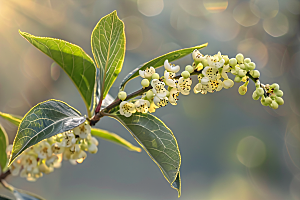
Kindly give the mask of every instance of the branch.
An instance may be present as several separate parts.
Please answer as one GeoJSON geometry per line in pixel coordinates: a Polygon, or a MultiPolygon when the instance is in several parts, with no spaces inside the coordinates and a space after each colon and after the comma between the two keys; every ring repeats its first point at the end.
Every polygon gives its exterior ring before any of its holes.
{"type": "Polygon", "coordinates": [[[10,170],[6,171],[6,172],[1,174],[0,177],[0,181],[3,179],[7,179],[5,178],[11,174],[10,170]]]}

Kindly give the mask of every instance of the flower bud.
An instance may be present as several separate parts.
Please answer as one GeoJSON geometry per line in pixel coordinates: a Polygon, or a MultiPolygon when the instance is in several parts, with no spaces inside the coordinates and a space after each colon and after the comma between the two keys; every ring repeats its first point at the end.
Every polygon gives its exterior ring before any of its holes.
{"type": "Polygon", "coordinates": [[[200,62],[202,62],[204,68],[205,67],[209,65],[207,59],[204,59],[200,62]]]}
{"type": "Polygon", "coordinates": [[[222,56],[222,58],[223,58],[225,62],[224,65],[230,64],[229,63],[229,59],[227,55],[226,56],[222,56]]]}
{"type": "Polygon", "coordinates": [[[256,92],[255,90],[252,95],[252,97],[254,100],[258,100],[260,97],[256,92]]]}
{"type": "Polygon", "coordinates": [[[284,104],[284,100],[280,97],[277,97],[275,100],[278,105],[283,105],[284,104]]]}
{"type": "Polygon", "coordinates": [[[260,83],[258,79],[255,83],[255,87],[258,88],[260,87],[260,83]]]}
{"type": "Polygon", "coordinates": [[[141,85],[144,87],[148,87],[150,83],[148,79],[144,79],[141,81],[141,85]]]}
{"type": "Polygon", "coordinates": [[[185,79],[190,77],[190,73],[187,71],[183,71],[181,74],[181,76],[185,79]]]}
{"type": "Polygon", "coordinates": [[[88,151],[93,154],[97,153],[98,149],[96,145],[94,144],[90,144],[92,145],[89,145],[88,151]]]}
{"type": "Polygon", "coordinates": [[[281,90],[277,90],[279,91],[274,91],[274,94],[278,97],[282,97],[283,95],[283,91],[281,90]]]}
{"type": "Polygon", "coordinates": [[[253,78],[259,78],[260,76],[260,72],[257,70],[252,70],[251,69],[250,74],[253,78]]]}
{"type": "Polygon", "coordinates": [[[274,91],[278,91],[279,89],[279,85],[277,83],[273,83],[271,86],[272,89],[273,87],[274,91]]]}
{"type": "Polygon", "coordinates": [[[235,67],[235,71],[238,73],[239,70],[241,69],[239,65],[236,65],[235,67]]]}
{"type": "Polygon", "coordinates": [[[266,97],[265,99],[265,103],[268,105],[269,105],[273,102],[271,98],[270,97],[266,97]]]}
{"type": "Polygon", "coordinates": [[[249,58],[245,58],[244,61],[244,65],[246,62],[248,65],[251,61],[251,59],[249,58]]]}
{"type": "Polygon", "coordinates": [[[268,106],[271,107],[273,109],[277,109],[278,107],[278,105],[276,101],[272,101],[270,105],[268,106]]]}
{"type": "Polygon", "coordinates": [[[189,72],[190,73],[194,72],[194,68],[190,65],[187,65],[185,68],[185,70],[189,72]]]}
{"type": "Polygon", "coordinates": [[[150,100],[154,97],[154,94],[152,90],[149,90],[146,94],[147,99],[150,100]]]}
{"type": "Polygon", "coordinates": [[[242,78],[239,76],[235,76],[235,77],[234,81],[238,83],[242,81],[242,78]]]}
{"type": "Polygon", "coordinates": [[[238,63],[243,63],[244,59],[244,58],[243,54],[240,53],[236,55],[236,59],[238,63]]]}
{"type": "Polygon", "coordinates": [[[240,68],[244,70],[246,70],[246,66],[243,64],[239,64],[240,68]]]}
{"type": "Polygon", "coordinates": [[[246,71],[241,69],[238,71],[238,75],[241,77],[247,76],[246,75],[246,71]]]}
{"type": "Polygon", "coordinates": [[[263,96],[264,95],[264,91],[263,88],[256,88],[256,92],[258,96],[263,96]]]}
{"type": "Polygon", "coordinates": [[[254,70],[256,66],[255,63],[251,62],[248,64],[248,70],[254,70]]]}
{"type": "Polygon", "coordinates": [[[229,88],[233,87],[234,83],[231,79],[228,79],[223,81],[223,86],[225,89],[229,89],[229,88]]]}
{"type": "Polygon", "coordinates": [[[235,67],[233,66],[237,65],[237,61],[236,58],[232,58],[229,60],[229,64],[231,67],[235,67]]]}
{"type": "Polygon", "coordinates": [[[204,76],[201,80],[201,84],[206,85],[208,84],[209,80],[209,78],[205,77],[204,76]]]}
{"type": "Polygon", "coordinates": [[[152,76],[152,79],[159,79],[160,77],[158,73],[154,73],[152,76]]]}
{"type": "Polygon", "coordinates": [[[247,86],[243,85],[241,85],[238,90],[239,94],[241,95],[245,95],[247,91],[247,86]]]}
{"type": "Polygon", "coordinates": [[[118,98],[121,100],[125,100],[127,96],[127,93],[123,91],[120,91],[118,94],[118,98]]]}

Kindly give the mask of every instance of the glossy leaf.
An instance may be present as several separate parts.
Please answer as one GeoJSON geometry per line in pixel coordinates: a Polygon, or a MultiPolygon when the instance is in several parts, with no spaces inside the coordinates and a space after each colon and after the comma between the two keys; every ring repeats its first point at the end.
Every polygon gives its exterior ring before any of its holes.
{"type": "Polygon", "coordinates": [[[176,179],[171,186],[172,188],[177,190],[178,192],[178,199],[181,195],[181,185],[180,170],[177,175],[176,179]]]}
{"type": "Polygon", "coordinates": [[[0,172],[6,167],[7,161],[6,147],[7,147],[9,143],[8,141],[8,137],[6,132],[2,125],[0,123],[0,165],[1,169],[0,172]]]}
{"type": "Polygon", "coordinates": [[[95,27],[92,33],[91,40],[92,51],[97,65],[100,70],[99,76],[100,86],[100,91],[101,95],[100,100],[104,99],[112,85],[116,79],[122,68],[123,63],[125,54],[125,39],[124,24],[119,18],[116,11],[115,11],[101,18],[95,27]]]}
{"type": "Polygon", "coordinates": [[[171,185],[173,189],[174,188],[172,185],[176,180],[178,176],[179,171],[181,162],[181,158],[180,153],[176,139],[171,130],[160,120],[154,116],[150,114],[145,114],[136,112],[130,117],[126,117],[122,115],[118,112],[111,115],[111,116],[119,121],[132,135],[142,147],[146,151],[150,157],[158,166],[166,179],[171,185]]]}
{"type": "Polygon", "coordinates": [[[100,137],[102,139],[115,143],[128,149],[129,150],[134,151],[141,152],[141,148],[135,146],[118,135],[113,133],[111,133],[105,130],[93,128],[91,130],[91,134],[94,136],[100,137]]]}
{"type": "Polygon", "coordinates": [[[21,116],[9,114],[0,112],[0,116],[12,123],[17,126],[19,126],[19,125],[21,122],[22,118],[21,116]]]}
{"type": "Polygon", "coordinates": [[[207,46],[207,43],[200,45],[194,47],[186,48],[174,51],[168,53],[153,59],[150,61],[144,64],[138,68],[135,68],[122,82],[120,86],[120,89],[123,90],[128,81],[135,78],[139,76],[139,70],[144,70],[147,68],[151,67],[158,68],[162,66],[163,66],[165,60],[168,59],[169,62],[172,62],[181,58],[189,54],[190,54],[196,49],[200,50],[201,49],[207,46]]]}
{"type": "Polygon", "coordinates": [[[6,181],[2,180],[3,186],[12,192],[16,199],[17,200],[45,200],[45,199],[37,195],[27,191],[21,190],[16,188],[11,185],[9,185],[6,181]]]}
{"type": "Polygon", "coordinates": [[[22,120],[21,124],[19,126],[17,134],[14,140],[12,154],[9,164],[11,164],[18,155],[31,146],[45,139],[55,135],[72,129],[78,126],[86,121],[86,117],[81,115],[77,110],[65,103],[61,101],[55,100],[49,100],[38,104],[34,107],[26,114],[22,120]]]}
{"type": "Polygon", "coordinates": [[[55,61],[69,76],[79,91],[86,105],[89,117],[91,116],[90,110],[92,106],[92,97],[94,93],[94,88],[96,76],[96,68],[92,59],[85,52],[82,48],[78,46],[62,40],[53,38],[45,37],[40,37],[34,36],[25,32],[19,31],[22,36],[30,43],[47,55],[55,61]]]}

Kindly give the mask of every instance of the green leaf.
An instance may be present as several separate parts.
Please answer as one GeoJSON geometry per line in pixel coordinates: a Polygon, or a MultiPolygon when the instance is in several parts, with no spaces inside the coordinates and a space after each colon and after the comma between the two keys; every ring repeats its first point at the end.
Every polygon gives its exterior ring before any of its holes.
{"type": "Polygon", "coordinates": [[[112,85],[116,79],[122,68],[123,63],[125,54],[125,41],[124,24],[119,18],[116,11],[113,12],[101,18],[95,27],[92,33],[91,40],[92,51],[98,68],[101,70],[99,75],[101,88],[100,89],[101,94],[100,101],[104,99],[112,85]]]}
{"type": "Polygon", "coordinates": [[[133,145],[129,142],[124,139],[118,135],[113,133],[111,133],[105,130],[93,128],[91,130],[91,134],[94,136],[96,136],[108,141],[115,143],[128,149],[129,150],[134,151],[141,152],[141,150],[140,148],[133,145]]]}
{"type": "Polygon", "coordinates": [[[139,70],[144,70],[147,68],[151,67],[158,68],[164,65],[164,62],[167,58],[169,62],[172,62],[181,58],[189,54],[190,54],[196,49],[200,50],[201,49],[207,46],[207,43],[200,45],[194,47],[186,48],[174,51],[168,53],[153,59],[142,65],[138,68],[135,69],[129,74],[127,76],[122,82],[119,89],[124,90],[125,86],[127,83],[129,81],[139,76],[139,70]]]}
{"type": "Polygon", "coordinates": [[[7,189],[11,191],[16,198],[18,200],[45,200],[45,199],[37,195],[27,191],[21,190],[16,188],[11,185],[9,185],[6,181],[2,180],[1,180],[3,184],[3,186],[7,189]]]}
{"type": "Polygon", "coordinates": [[[36,144],[41,141],[55,135],[72,129],[78,126],[86,121],[86,116],[81,116],[80,112],[75,109],[67,104],[61,101],[55,100],[49,100],[38,104],[29,111],[24,117],[18,129],[17,134],[14,140],[12,154],[9,163],[10,164],[14,161],[16,157],[29,147],[36,144]]]}
{"type": "Polygon", "coordinates": [[[17,126],[19,126],[19,125],[21,122],[22,118],[21,116],[9,114],[0,112],[0,116],[12,123],[17,126]]]}
{"type": "Polygon", "coordinates": [[[9,198],[4,196],[0,196],[0,200],[12,200],[10,199],[9,198]]]}
{"type": "Polygon", "coordinates": [[[177,179],[181,163],[181,158],[179,148],[175,137],[170,129],[160,120],[154,116],[150,114],[145,114],[136,112],[130,117],[125,117],[118,112],[111,115],[110,116],[118,120],[132,135],[141,146],[148,154],[153,161],[157,164],[167,181],[171,184],[172,188],[174,188],[172,185],[177,179]]]}
{"type": "Polygon", "coordinates": [[[1,169],[0,172],[3,171],[3,170],[6,166],[7,162],[7,158],[6,149],[9,144],[8,139],[8,138],[7,134],[5,130],[0,123],[0,165],[1,169]]]}
{"type": "Polygon", "coordinates": [[[92,106],[92,102],[93,98],[96,75],[96,68],[92,59],[85,52],[81,47],[59,39],[46,37],[40,37],[34,36],[25,32],[18,31],[26,40],[55,61],[69,76],[79,91],[86,105],[89,117],[91,117],[91,113],[89,111],[92,106]]]}

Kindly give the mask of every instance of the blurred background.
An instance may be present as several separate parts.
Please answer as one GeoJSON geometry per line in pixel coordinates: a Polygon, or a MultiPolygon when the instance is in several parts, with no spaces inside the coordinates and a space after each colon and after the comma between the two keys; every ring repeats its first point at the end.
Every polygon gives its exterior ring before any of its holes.
{"type": "MultiPolygon", "coordinates": [[[[0,0],[0,111],[23,116],[31,107],[40,102],[52,98],[65,101],[85,114],[85,106],[78,92],[66,74],[50,59],[36,49],[18,34],[18,29],[35,35],[59,38],[81,46],[91,57],[90,37],[92,30],[100,18],[116,9],[124,22],[127,41],[127,49],[123,69],[109,94],[116,96],[120,82],[135,67],[167,52],[208,42],[208,47],[202,50],[202,54],[214,54],[220,51],[224,54],[233,57],[240,52],[254,61],[261,72],[261,83],[279,83],[284,95],[285,104],[275,111],[251,99],[254,84],[250,84],[247,95],[241,97],[237,91],[239,84],[228,90],[206,95],[179,96],[178,106],[169,105],[157,111],[155,115],[163,120],[173,131],[178,141],[182,157],[181,175],[182,181],[182,200],[300,200],[300,108],[299,104],[300,64],[300,0],[294,0],[109,0],[0,0]]],[[[74,166],[65,161],[62,167],[34,182],[29,182],[19,177],[9,177],[8,182],[19,188],[33,192],[49,200],[60,199],[68,200],[83,199],[122,199],[127,200],[177,199],[177,192],[170,187],[158,168],[145,152],[136,153],[106,141],[100,141],[99,152],[95,155],[89,154],[84,163],[74,166]]],[[[129,133],[116,120],[104,118],[96,126],[118,134],[134,144],[138,145],[129,133]]],[[[0,123],[6,128],[11,144],[17,128],[0,118],[0,123]]],[[[127,85],[126,91],[130,92],[140,88],[138,77],[127,85]]],[[[190,55],[176,62],[183,67],[193,62],[190,55]]],[[[0,193],[12,196],[1,187],[0,193]]]]}

